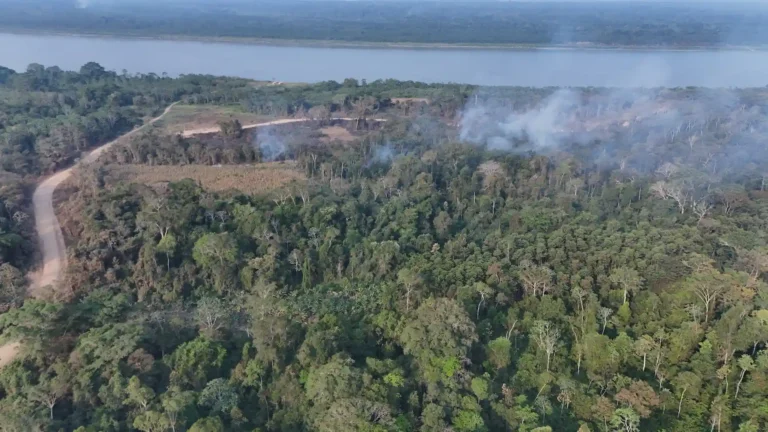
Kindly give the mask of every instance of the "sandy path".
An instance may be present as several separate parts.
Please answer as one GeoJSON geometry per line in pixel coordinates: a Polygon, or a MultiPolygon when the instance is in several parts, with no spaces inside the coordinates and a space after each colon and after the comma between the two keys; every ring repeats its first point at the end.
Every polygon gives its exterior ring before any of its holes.
{"type": "Polygon", "coordinates": [[[165,109],[163,113],[142,126],[131,131],[104,145],[93,150],[79,162],[72,167],[61,171],[44,180],[36,189],[33,196],[33,203],[36,229],[43,258],[43,266],[41,270],[32,274],[30,284],[29,295],[33,297],[38,296],[43,288],[50,285],[54,285],[61,275],[66,265],[66,250],[60,225],[54,211],[53,202],[53,195],[57,187],[71,176],[75,168],[82,164],[87,164],[96,161],[98,157],[120,140],[131,136],[164,117],[173,107],[175,103],[165,109]]]}
{"type": "MultiPolygon", "coordinates": [[[[282,119],[259,123],[248,124],[241,126],[244,130],[275,125],[299,123],[316,120],[309,118],[295,118],[291,119],[282,119]]],[[[217,127],[190,129],[185,130],[180,134],[184,137],[188,137],[201,134],[217,133],[221,130],[217,125],[217,127]]],[[[357,118],[342,117],[330,118],[331,121],[353,121],[357,118]]],[[[382,122],[386,121],[386,119],[369,119],[367,121],[382,122]]]]}
{"type": "MultiPolygon", "coordinates": [[[[42,269],[31,273],[29,277],[30,281],[28,295],[32,297],[38,297],[46,286],[54,286],[66,266],[66,249],[63,236],[59,222],[55,215],[53,204],[53,195],[57,187],[71,176],[75,168],[80,165],[94,162],[102,154],[117,142],[122,139],[133,135],[164,117],[177,103],[173,103],[165,109],[162,114],[139,127],[92,151],[76,164],[49,177],[39,184],[33,195],[33,205],[35,217],[35,225],[41,250],[43,264],[42,269]]],[[[0,346],[0,368],[11,362],[18,353],[21,344],[17,341],[0,346]]]]}

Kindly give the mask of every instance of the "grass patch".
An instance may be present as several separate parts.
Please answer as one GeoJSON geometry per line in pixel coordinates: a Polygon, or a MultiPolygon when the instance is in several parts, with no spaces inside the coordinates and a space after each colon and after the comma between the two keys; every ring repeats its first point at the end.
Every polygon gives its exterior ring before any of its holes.
{"type": "Polygon", "coordinates": [[[283,188],[295,182],[302,183],[306,181],[304,174],[297,169],[295,162],[273,162],[251,165],[227,165],[219,166],[197,165],[172,166],[166,165],[157,166],[139,165],[110,165],[108,183],[128,182],[145,184],[158,188],[163,188],[170,182],[175,182],[186,179],[192,179],[201,184],[204,189],[211,191],[224,191],[235,190],[250,194],[267,194],[275,190],[283,188]]]}
{"type": "Polygon", "coordinates": [[[346,143],[352,142],[358,139],[347,129],[343,127],[339,126],[330,126],[319,129],[319,132],[323,134],[323,142],[329,143],[335,141],[346,143]]]}
{"type": "Polygon", "coordinates": [[[429,104],[431,103],[430,99],[426,98],[408,98],[402,97],[404,98],[393,98],[391,99],[392,103],[399,104],[406,104],[410,103],[417,104],[429,104]]]}
{"type": "Polygon", "coordinates": [[[156,125],[168,133],[178,133],[186,130],[216,127],[220,120],[237,119],[244,125],[272,120],[275,118],[271,116],[259,115],[246,112],[238,105],[221,106],[207,105],[176,105],[171,110],[162,120],[157,122],[156,125]]]}

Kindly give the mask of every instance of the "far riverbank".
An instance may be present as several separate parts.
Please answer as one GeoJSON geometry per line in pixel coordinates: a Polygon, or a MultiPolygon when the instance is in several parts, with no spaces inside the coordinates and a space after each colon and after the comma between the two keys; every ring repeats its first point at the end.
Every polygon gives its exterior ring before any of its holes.
{"type": "Polygon", "coordinates": [[[93,61],[117,72],[167,74],[171,76],[186,74],[203,74],[239,77],[265,81],[298,82],[343,81],[346,77],[370,81],[392,79],[430,83],[459,83],[490,86],[556,87],[765,87],[768,83],[768,50],[650,50],[606,49],[481,49],[437,49],[406,47],[382,47],[302,46],[271,44],[190,41],[137,38],[0,33],[0,57],[2,65],[23,71],[29,64],[56,65],[64,69],[77,70],[85,63],[93,61]]]}
{"type": "Polygon", "coordinates": [[[725,51],[768,51],[768,46],[713,45],[707,46],[664,46],[642,45],[602,45],[587,43],[563,44],[488,44],[442,43],[394,42],[295,39],[280,39],[237,37],[218,37],[168,34],[149,35],[128,33],[68,32],[49,30],[34,30],[0,27],[0,33],[26,35],[98,38],[141,40],[176,41],[273,46],[319,48],[383,49],[444,50],[502,50],[516,51],[535,50],[558,51],[623,51],[656,52],[725,51]]]}

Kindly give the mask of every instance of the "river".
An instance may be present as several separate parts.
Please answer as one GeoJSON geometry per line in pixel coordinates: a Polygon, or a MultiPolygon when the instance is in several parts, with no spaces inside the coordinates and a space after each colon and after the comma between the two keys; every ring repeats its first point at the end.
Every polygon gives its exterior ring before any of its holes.
{"type": "Polygon", "coordinates": [[[451,49],[347,48],[281,46],[223,43],[68,36],[0,34],[0,65],[22,71],[31,63],[77,70],[85,62],[96,61],[109,70],[176,75],[194,73],[223,75],[288,82],[314,82],[326,80],[342,80],[348,77],[371,80],[391,78],[429,82],[454,82],[487,85],[549,86],[643,86],[763,87],[768,84],[768,51],[731,50],[727,51],[578,50],[537,49],[523,50],[451,49]]]}

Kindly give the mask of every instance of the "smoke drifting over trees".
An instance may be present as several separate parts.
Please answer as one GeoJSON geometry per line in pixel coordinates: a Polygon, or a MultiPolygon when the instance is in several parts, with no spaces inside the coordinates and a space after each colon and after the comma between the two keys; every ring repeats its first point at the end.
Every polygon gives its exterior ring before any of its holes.
{"type": "Polygon", "coordinates": [[[532,152],[549,155],[565,152],[573,152],[587,157],[587,161],[642,173],[654,172],[664,166],[686,167],[715,176],[725,176],[767,169],[765,137],[768,130],[762,120],[767,107],[752,100],[754,93],[735,90],[690,89],[562,89],[553,91],[536,101],[519,106],[500,91],[480,92],[469,100],[460,118],[460,136],[462,140],[486,146],[490,149],[521,153],[532,152]]]}
{"type": "Polygon", "coordinates": [[[286,147],[281,136],[280,136],[275,128],[271,127],[266,127],[256,132],[253,139],[254,145],[260,152],[264,161],[274,161],[283,155],[286,151],[286,147]]]}
{"type": "Polygon", "coordinates": [[[245,80],[196,76],[175,79],[111,74],[91,63],[77,73],[34,65],[21,74],[0,67],[0,152],[6,173],[0,179],[0,336],[22,342],[16,359],[0,370],[0,423],[5,430],[282,431],[705,431],[768,431],[765,397],[768,378],[768,194],[763,173],[767,90],[492,88],[391,81],[256,86],[245,80]],[[32,189],[24,184],[75,159],[82,149],[105,142],[178,98],[186,104],[223,104],[210,111],[232,113],[234,102],[253,115],[315,119],[268,129],[247,129],[232,117],[220,123],[220,132],[191,136],[164,134],[170,123],[133,135],[73,178],[58,212],[70,240],[65,288],[55,301],[23,299],[24,243],[32,244],[28,206],[32,189]],[[232,173],[226,190],[215,189],[199,177],[159,185],[156,179],[135,176],[112,180],[111,173],[200,170],[232,173]],[[274,175],[294,176],[295,184],[255,175],[269,140],[279,140],[292,167],[274,175]],[[252,184],[268,182],[276,188],[255,190],[252,184]]]}

